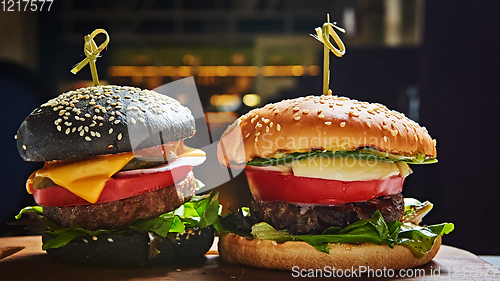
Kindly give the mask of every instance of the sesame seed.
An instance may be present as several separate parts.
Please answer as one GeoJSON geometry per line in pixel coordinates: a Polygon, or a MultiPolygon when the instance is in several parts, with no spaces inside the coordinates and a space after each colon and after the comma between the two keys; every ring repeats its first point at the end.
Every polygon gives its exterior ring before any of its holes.
{"type": "Polygon", "coordinates": [[[111,116],[109,119],[110,123],[111,122],[116,118],[113,116],[111,116]]]}
{"type": "Polygon", "coordinates": [[[79,135],[82,136],[84,136],[85,132],[86,131],[81,130],[79,135]]]}
{"type": "Polygon", "coordinates": [[[294,106],[293,111],[298,111],[301,109],[299,107],[295,107],[294,106]]]}
{"type": "Polygon", "coordinates": [[[266,126],[266,132],[269,132],[269,126],[266,126]]]}
{"type": "Polygon", "coordinates": [[[115,119],[114,124],[117,124],[121,122],[121,120],[116,120],[115,119]]]}
{"type": "Polygon", "coordinates": [[[62,130],[61,126],[57,125],[59,126],[56,127],[58,131],[61,131],[62,130]]]}
{"type": "Polygon", "coordinates": [[[278,123],[276,126],[277,131],[280,131],[281,129],[281,127],[278,123]]]}
{"type": "Polygon", "coordinates": [[[345,127],[346,123],[347,122],[341,122],[340,125],[340,127],[345,127]]]}
{"type": "Polygon", "coordinates": [[[110,128],[108,132],[110,134],[114,133],[113,132],[113,128],[110,128]]]}
{"type": "Polygon", "coordinates": [[[14,139],[16,139],[16,141],[18,137],[17,134],[14,136],[14,139]]]}
{"type": "Polygon", "coordinates": [[[122,138],[122,133],[119,133],[117,137],[118,140],[121,140],[122,138]]]}
{"type": "Polygon", "coordinates": [[[141,117],[140,119],[139,117],[139,121],[144,123],[145,121],[145,119],[141,117]]]}
{"type": "Polygon", "coordinates": [[[308,114],[309,112],[310,111],[306,109],[306,110],[301,111],[304,113],[302,114],[308,114]]]}
{"type": "Polygon", "coordinates": [[[292,119],[299,121],[297,120],[300,120],[300,116],[297,116],[292,119]]]}
{"type": "Polygon", "coordinates": [[[258,140],[258,136],[256,136],[254,141],[257,142],[258,140]]]}
{"type": "Polygon", "coordinates": [[[278,245],[276,241],[272,241],[272,243],[271,241],[272,245],[277,246],[278,246],[278,245]]]}
{"type": "Polygon", "coordinates": [[[115,241],[111,238],[106,239],[108,240],[108,242],[112,243],[115,241]]]}
{"type": "Polygon", "coordinates": [[[387,142],[387,137],[385,136],[383,136],[383,141],[386,142],[387,142]]]}
{"type": "Polygon", "coordinates": [[[94,236],[91,238],[95,241],[97,241],[99,239],[95,236],[94,236]]]}
{"type": "Polygon", "coordinates": [[[101,134],[99,132],[95,132],[95,134],[97,137],[101,137],[101,134]]]}
{"type": "Polygon", "coordinates": [[[88,243],[88,240],[86,239],[82,239],[84,243],[88,243]]]}
{"type": "Polygon", "coordinates": [[[113,145],[108,145],[107,148],[109,149],[113,148],[113,145]]]}
{"type": "Polygon", "coordinates": [[[322,114],[321,114],[319,115],[318,116],[319,119],[323,119],[326,117],[322,114]]]}
{"type": "Polygon", "coordinates": [[[322,112],[323,110],[322,109],[318,109],[318,114],[322,112]]]}
{"type": "Polygon", "coordinates": [[[65,134],[69,134],[71,130],[69,129],[71,128],[67,128],[65,132],[65,134]]]}
{"type": "Polygon", "coordinates": [[[394,137],[395,136],[398,134],[398,131],[396,130],[392,130],[391,133],[394,137]]]}
{"type": "Polygon", "coordinates": [[[272,122],[270,122],[269,126],[271,129],[274,123],[272,122]]]}
{"type": "Polygon", "coordinates": [[[329,121],[325,122],[325,125],[329,125],[333,124],[329,121]]]}
{"type": "Polygon", "coordinates": [[[27,146],[26,145],[22,145],[23,150],[27,150],[27,146]]]}
{"type": "Polygon", "coordinates": [[[250,133],[247,133],[245,136],[245,138],[248,138],[250,135],[250,133]]]}
{"type": "Polygon", "coordinates": [[[87,126],[85,126],[84,129],[85,132],[89,132],[89,127],[87,126]]]}
{"type": "Polygon", "coordinates": [[[368,127],[371,128],[371,124],[369,122],[365,122],[368,127]]]}
{"type": "Polygon", "coordinates": [[[90,141],[91,141],[91,138],[89,136],[85,136],[85,140],[90,141]]]}

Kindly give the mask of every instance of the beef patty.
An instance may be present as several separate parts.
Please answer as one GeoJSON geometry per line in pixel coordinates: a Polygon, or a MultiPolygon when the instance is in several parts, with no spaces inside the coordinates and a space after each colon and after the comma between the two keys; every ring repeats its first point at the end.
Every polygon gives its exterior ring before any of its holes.
{"type": "Polygon", "coordinates": [[[77,225],[85,229],[91,230],[104,229],[119,229],[130,225],[135,221],[139,219],[145,219],[169,212],[177,208],[194,195],[196,184],[193,173],[189,172],[185,178],[172,185],[153,191],[144,193],[136,196],[114,201],[96,204],[61,207],[43,207],[43,215],[47,218],[55,222],[64,227],[68,227],[72,225],[77,225]]]}
{"type": "Polygon", "coordinates": [[[404,203],[402,193],[393,195],[388,195],[361,202],[333,205],[315,205],[297,204],[280,201],[270,201],[266,202],[258,200],[254,200],[254,208],[253,212],[259,221],[264,221],[270,224],[277,229],[287,229],[293,234],[319,234],[326,229],[333,226],[338,227],[345,227],[359,220],[367,218],[371,218],[376,210],[380,211],[386,222],[400,221],[404,213],[404,203]]]}

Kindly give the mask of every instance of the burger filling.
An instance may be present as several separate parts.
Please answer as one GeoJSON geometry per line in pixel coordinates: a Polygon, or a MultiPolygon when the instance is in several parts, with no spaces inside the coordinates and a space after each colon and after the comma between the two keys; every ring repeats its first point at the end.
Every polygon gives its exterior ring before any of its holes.
{"type": "Polygon", "coordinates": [[[406,163],[429,163],[436,162],[436,158],[428,158],[424,155],[409,156],[393,155],[366,148],[355,151],[326,151],[320,150],[292,153],[278,152],[274,154],[274,158],[256,158],[246,163],[245,171],[254,200],[252,208],[242,208],[236,212],[220,218],[220,232],[232,232],[249,238],[274,240],[278,242],[295,241],[304,241],[324,252],[329,253],[329,243],[365,243],[386,244],[391,247],[397,244],[409,248],[416,257],[420,257],[431,250],[436,237],[453,231],[453,224],[446,223],[424,227],[418,226],[421,219],[432,208],[432,204],[428,202],[421,203],[415,200],[405,205],[401,192],[405,177],[413,173],[406,163]]]}
{"type": "MultiPolygon", "coordinates": [[[[132,152],[109,155],[104,155],[76,161],[54,161],[46,162],[44,168],[34,172],[28,180],[26,185],[29,193],[34,193],[38,190],[54,187],[63,187],[76,196],[81,198],[90,204],[97,203],[105,187],[112,182],[109,181],[117,177],[138,175],[146,173],[158,173],[172,170],[170,163],[175,162],[177,166],[180,162],[184,166],[195,166],[203,163],[206,154],[201,150],[189,148],[184,145],[183,141],[169,143],[155,147],[132,152]],[[196,159],[191,161],[179,160],[185,158],[196,159]],[[158,167],[163,167],[163,169],[158,169],[158,167]]],[[[184,174],[181,176],[185,176],[189,171],[183,168],[184,174]]],[[[36,202],[43,206],[43,202],[36,202]]],[[[182,179],[177,176],[177,180],[182,179]]],[[[40,197],[35,195],[35,199],[40,197]]],[[[168,177],[172,175],[164,175],[168,177]]]]}

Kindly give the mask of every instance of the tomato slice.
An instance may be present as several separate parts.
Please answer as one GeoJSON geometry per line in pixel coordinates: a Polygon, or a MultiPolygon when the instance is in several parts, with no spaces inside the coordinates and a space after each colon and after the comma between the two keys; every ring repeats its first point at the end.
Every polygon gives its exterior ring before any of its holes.
{"type": "MultiPolygon", "coordinates": [[[[168,171],[149,174],[138,174],[119,177],[114,177],[108,180],[97,202],[95,203],[103,203],[122,199],[142,194],[143,193],[160,189],[168,186],[184,178],[192,170],[192,166],[181,166],[168,171]]],[[[41,189],[33,189],[33,195],[36,203],[42,206],[63,206],[90,205],[91,203],[75,195],[65,188],[57,185],[41,189]]]]}
{"type": "Polygon", "coordinates": [[[378,180],[360,181],[343,181],[304,177],[298,177],[291,174],[285,174],[281,172],[247,168],[245,170],[252,195],[256,198],[266,201],[284,201],[293,203],[316,204],[325,204],[327,205],[366,201],[380,196],[396,194],[402,191],[402,189],[405,177],[397,176],[378,180]]]}

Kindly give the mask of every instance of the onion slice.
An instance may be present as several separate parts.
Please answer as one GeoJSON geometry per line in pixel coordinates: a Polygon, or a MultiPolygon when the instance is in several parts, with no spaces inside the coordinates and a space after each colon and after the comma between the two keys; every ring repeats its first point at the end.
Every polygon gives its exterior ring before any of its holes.
{"type": "Polygon", "coordinates": [[[192,157],[182,157],[178,158],[171,162],[157,167],[144,169],[139,169],[117,172],[113,177],[117,178],[118,177],[129,176],[141,174],[150,174],[168,171],[183,166],[197,166],[201,164],[206,160],[206,156],[196,156],[192,157]]]}

